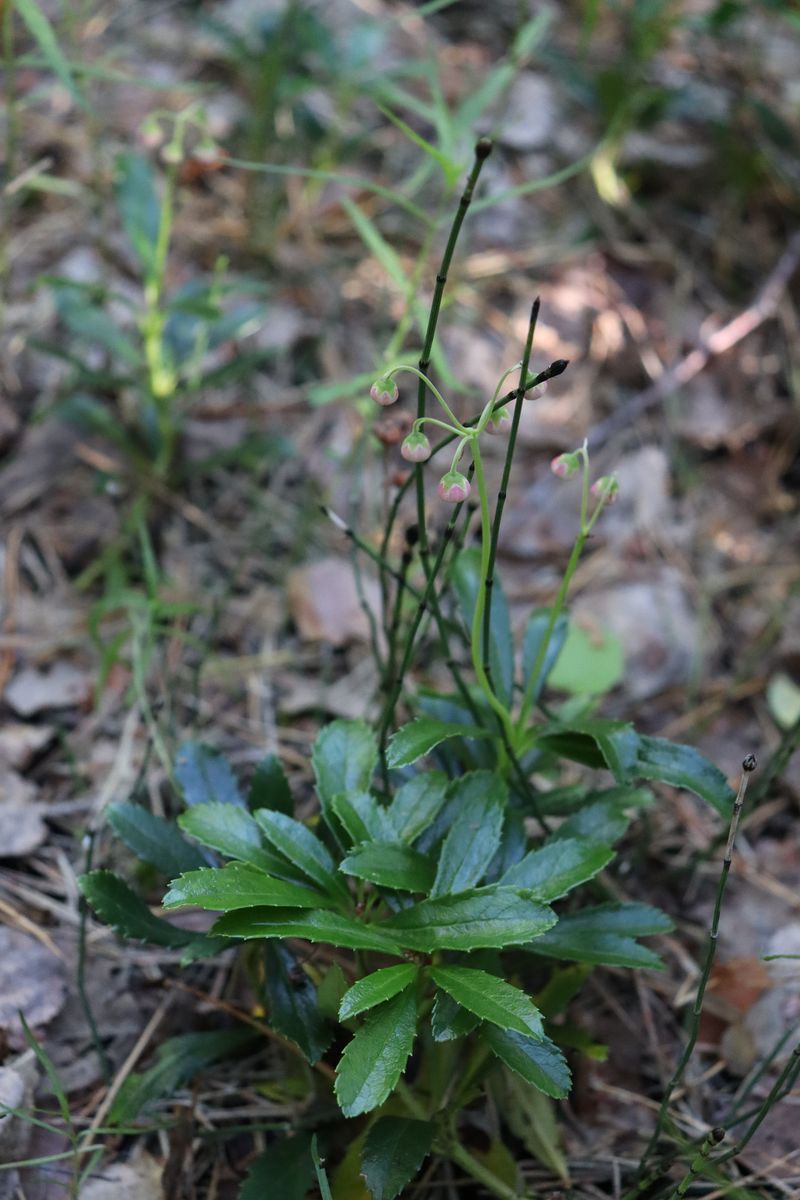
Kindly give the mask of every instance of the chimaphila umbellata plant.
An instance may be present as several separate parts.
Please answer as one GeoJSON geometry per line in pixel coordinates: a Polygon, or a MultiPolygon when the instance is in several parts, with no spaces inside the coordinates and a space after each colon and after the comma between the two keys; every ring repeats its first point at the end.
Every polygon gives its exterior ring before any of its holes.
{"type": "MultiPolygon", "coordinates": [[[[371,390],[378,405],[392,404],[400,397],[395,375],[410,371],[419,384],[417,415],[400,454],[414,469],[392,504],[380,553],[344,525],[354,544],[376,558],[387,600],[387,651],[381,657],[383,705],[374,730],[366,721],[334,721],[319,732],[311,757],[318,811],[303,820],[278,761],[265,759],[245,796],[224,760],[193,743],[177,752],[175,789],[186,806],[175,824],[133,804],[117,805],[109,819],[134,853],[172,881],[163,902],[169,910],[189,905],[221,913],[207,934],[178,928],[154,914],[125,882],[110,871],[91,872],[81,884],[93,909],[124,935],[180,949],[187,963],[238,944],[272,1034],[314,1066],[305,1126],[328,1121],[333,1098],[354,1134],[333,1189],[342,1198],[361,1174],[373,1200],[391,1200],[405,1189],[430,1154],[449,1159],[494,1195],[509,1200],[522,1194],[508,1155],[482,1156],[470,1145],[469,1107],[489,1095],[507,1133],[556,1171],[564,1172],[549,1103],[570,1091],[567,1053],[604,1054],[567,1016],[568,1005],[596,965],[657,969],[660,959],[637,939],[669,930],[670,920],[650,905],[625,901],[603,876],[634,813],[655,799],[642,779],[690,789],[727,815],[735,799],[722,773],[692,748],[638,734],[631,723],[597,716],[597,690],[564,696],[557,669],[571,632],[565,607],[569,586],[587,538],[617,491],[613,476],[592,481],[586,444],[550,464],[556,477],[581,476],[576,540],[553,603],[531,612],[518,656],[495,560],[522,403],[567,366],[559,361],[537,374],[529,371],[538,307],[534,304],[522,362],[504,374],[492,398],[468,421],[459,420],[429,377],[428,363],[449,262],[487,147],[482,141],[445,250],[419,366],[390,365],[371,390]],[[408,701],[416,716],[389,736],[424,615],[430,614],[456,686],[452,695],[422,691],[408,701]],[[435,550],[428,539],[423,471],[428,460],[455,442],[438,494],[452,507],[449,531],[473,490],[478,494],[479,546],[444,536],[435,550]],[[402,497],[415,486],[418,521],[398,569],[389,560],[390,535],[402,497]],[[481,437],[505,430],[509,443],[494,510],[481,455],[481,437]],[[423,579],[419,588],[409,577],[413,548],[417,546],[423,579]],[[455,659],[463,636],[474,684],[455,659]],[[428,392],[441,405],[441,419],[425,411],[428,392]],[[517,387],[501,396],[507,377],[518,372],[517,387]],[[429,427],[443,433],[435,447],[428,442],[429,427]]],[[[315,1162],[307,1138],[299,1133],[268,1148],[251,1179],[266,1178],[279,1162],[310,1182],[315,1162]]],[[[158,1085],[133,1093],[152,1101],[158,1085]]]]}

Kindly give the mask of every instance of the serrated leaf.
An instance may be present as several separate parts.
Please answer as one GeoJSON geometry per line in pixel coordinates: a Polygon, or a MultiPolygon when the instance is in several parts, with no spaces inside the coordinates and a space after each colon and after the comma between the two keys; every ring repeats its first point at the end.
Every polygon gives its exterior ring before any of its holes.
{"type": "Polygon", "coordinates": [[[372,1110],[383,1104],[395,1087],[410,1055],[416,1033],[417,1005],[415,988],[411,986],[372,1012],[347,1046],[339,1061],[336,1071],[335,1093],[344,1116],[353,1117],[372,1110]]]}
{"type": "Polygon", "coordinates": [[[735,797],[722,772],[694,747],[655,737],[641,736],[639,740],[639,748],[637,764],[639,774],[647,779],[659,780],[690,791],[709,802],[723,817],[729,817],[735,797]]]}
{"type": "Polygon", "coordinates": [[[404,1117],[385,1116],[380,1118],[372,1125],[367,1134],[362,1155],[362,1173],[374,1200],[394,1200],[417,1173],[431,1149],[435,1130],[433,1123],[404,1117]]]}
{"type": "Polygon", "coordinates": [[[581,721],[564,723],[546,727],[536,738],[536,746],[593,767],[607,767],[621,784],[630,783],[638,773],[638,760],[640,739],[631,723],[598,718],[586,718],[581,721]]]}
{"type": "Polygon", "coordinates": [[[155,176],[150,162],[142,155],[132,152],[124,152],[116,158],[115,191],[116,200],[123,226],[147,277],[154,267],[160,221],[160,204],[156,189],[155,176]]]}
{"type": "Polygon", "coordinates": [[[198,804],[182,813],[177,820],[183,830],[201,843],[229,857],[251,865],[267,872],[283,875],[287,872],[288,864],[276,855],[264,849],[260,832],[255,820],[246,810],[235,805],[215,802],[198,804]]]}
{"type": "Polygon", "coordinates": [[[669,932],[673,927],[669,918],[659,910],[643,904],[605,904],[562,916],[555,927],[524,948],[531,953],[581,962],[630,967],[662,969],[664,964],[655,953],[633,940],[637,937],[669,932]]]}
{"type": "Polygon", "coordinates": [[[459,1005],[445,992],[436,992],[431,1015],[431,1028],[434,1041],[439,1042],[446,1042],[466,1036],[474,1030],[480,1022],[476,1016],[459,1005]]]}
{"type": "Polygon", "coordinates": [[[190,742],[182,744],[177,753],[174,769],[175,777],[181,788],[186,805],[216,802],[244,806],[244,802],[239,791],[237,783],[228,762],[214,749],[201,743],[190,742]]]}
{"type": "Polygon", "coordinates": [[[256,908],[227,913],[216,921],[212,929],[213,934],[224,937],[257,938],[281,937],[299,938],[314,942],[327,942],[332,945],[352,949],[372,950],[400,956],[403,943],[389,930],[384,930],[383,926],[370,925],[328,910],[311,910],[300,912],[289,909],[256,908]]]}
{"type": "MultiPolygon", "coordinates": [[[[522,654],[523,688],[527,688],[532,674],[537,664],[550,619],[550,609],[535,609],[530,615],[525,630],[522,654]]],[[[567,616],[562,613],[556,619],[548,644],[537,673],[537,684],[533,687],[532,700],[536,703],[565,642],[569,624],[567,616]]]]}
{"type": "Polygon", "coordinates": [[[371,727],[364,721],[335,720],[321,730],[317,737],[312,750],[312,764],[323,814],[333,832],[338,833],[336,817],[332,810],[332,799],[340,794],[367,792],[378,761],[377,741],[371,727]]]}
{"type": "Polygon", "coordinates": [[[571,1088],[571,1075],[564,1057],[549,1038],[540,1039],[508,1030],[502,1030],[493,1025],[484,1025],[482,1035],[495,1055],[510,1069],[544,1093],[554,1098],[564,1098],[571,1088]]]}
{"type": "Polygon", "coordinates": [[[380,927],[405,946],[428,953],[441,949],[467,951],[478,948],[523,944],[538,937],[555,923],[556,917],[552,910],[512,889],[492,886],[472,890],[456,895],[424,900],[392,916],[380,927]]]}
{"type": "Polygon", "coordinates": [[[270,843],[308,878],[331,896],[341,899],[347,899],[348,895],[345,883],[337,876],[334,862],[328,850],[318,837],[302,823],[283,813],[266,809],[258,809],[255,814],[256,821],[270,843]]]}
{"type": "Polygon", "coordinates": [[[309,1063],[316,1063],[327,1050],[332,1038],[332,1029],[319,1011],[316,988],[308,975],[297,966],[297,960],[288,948],[278,941],[268,940],[264,948],[266,972],[265,986],[270,1024],[275,1030],[289,1038],[301,1049],[309,1063]]]}
{"type": "Polygon", "coordinates": [[[339,1021],[345,1021],[391,998],[410,985],[418,974],[418,967],[414,964],[401,964],[401,965],[384,968],[374,972],[357,981],[343,996],[339,1008],[339,1021]]]}
{"type": "MultiPolygon", "coordinates": [[[[495,570],[492,592],[489,644],[489,663],[494,690],[501,701],[508,706],[512,695],[514,670],[514,644],[511,631],[508,607],[497,570],[495,570]]],[[[478,590],[484,586],[480,568],[481,554],[479,547],[469,547],[458,554],[454,566],[452,580],[467,627],[471,629],[478,590]]]]}
{"type": "Polygon", "coordinates": [[[610,630],[588,630],[571,620],[563,647],[551,672],[549,682],[552,687],[578,695],[596,695],[610,691],[620,680],[624,672],[624,652],[621,642],[610,630]]]}
{"type": "Polygon", "coordinates": [[[94,912],[122,936],[163,946],[183,947],[199,939],[196,932],[178,928],[152,913],[147,905],[130,889],[126,883],[112,872],[105,870],[96,870],[80,877],[79,884],[82,892],[94,912]]]}
{"type": "Polygon", "coordinates": [[[301,884],[272,877],[246,864],[232,863],[223,868],[207,868],[186,873],[172,881],[163,901],[165,909],[189,905],[211,910],[224,911],[265,906],[306,908],[326,905],[333,902],[319,892],[301,884]]]}
{"type": "Polygon", "coordinates": [[[391,828],[386,811],[370,792],[354,791],[347,793],[340,793],[333,797],[331,807],[352,842],[357,843],[376,840],[387,840],[391,834],[391,828]]]}
{"type": "Polygon", "coordinates": [[[431,967],[430,975],[437,986],[449,994],[454,1001],[481,1019],[505,1029],[511,1029],[536,1037],[543,1036],[541,1015],[527,995],[518,988],[484,971],[469,967],[448,966],[431,967]]]}
{"type": "Polygon", "coordinates": [[[465,891],[479,882],[493,858],[499,844],[508,796],[506,785],[499,776],[487,771],[476,771],[463,776],[451,785],[448,795],[456,804],[456,815],[442,845],[435,879],[431,892],[432,897],[454,894],[465,891]]]}
{"type": "Polygon", "coordinates": [[[554,840],[568,840],[573,838],[588,839],[612,846],[624,836],[630,823],[630,818],[626,813],[623,806],[613,800],[600,800],[586,806],[563,822],[554,835],[554,840]]]}
{"type": "Polygon", "coordinates": [[[284,1200],[304,1200],[311,1185],[315,1172],[310,1150],[311,1138],[310,1134],[300,1133],[292,1137],[272,1144],[252,1162],[239,1195],[239,1200],[262,1200],[271,1195],[284,1200]]]}
{"type": "Polygon", "coordinates": [[[266,808],[282,812],[291,817],[295,811],[288,781],[281,762],[275,754],[270,753],[264,757],[257,766],[251,782],[247,800],[248,806],[251,811],[261,808],[266,808]]]}
{"type": "Polygon", "coordinates": [[[541,848],[530,852],[504,874],[500,881],[502,885],[529,888],[543,902],[551,902],[567,894],[571,889],[593,877],[614,858],[614,850],[602,843],[582,838],[564,838],[551,841],[541,848]]]}
{"type": "Polygon", "coordinates": [[[410,844],[414,842],[419,835],[425,831],[437,816],[445,801],[448,781],[443,772],[429,771],[420,773],[402,785],[396,793],[387,811],[391,826],[399,840],[410,844]]]}
{"type": "Polygon", "coordinates": [[[155,815],[141,805],[130,803],[119,803],[108,807],[108,820],[116,833],[140,860],[149,864],[168,877],[206,865],[206,860],[200,852],[183,838],[173,823],[155,815]]]}
{"type": "Polygon", "coordinates": [[[428,893],[433,883],[436,868],[431,859],[407,846],[399,846],[395,844],[373,842],[355,848],[341,863],[340,871],[374,883],[379,886],[414,893],[428,893]]]}
{"type": "Polygon", "coordinates": [[[411,765],[443,742],[454,737],[473,738],[489,737],[488,731],[472,725],[451,723],[428,717],[418,717],[399,729],[390,739],[387,749],[387,765],[393,769],[411,765]]]}

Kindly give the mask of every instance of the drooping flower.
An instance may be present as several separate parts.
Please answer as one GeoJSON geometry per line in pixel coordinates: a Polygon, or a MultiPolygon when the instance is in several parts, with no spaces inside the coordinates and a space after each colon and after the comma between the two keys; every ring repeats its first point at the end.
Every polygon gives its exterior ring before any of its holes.
{"type": "Polygon", "coordinates": [[[550,468],[553,474],[560,478],[569,478],[577,472],[580,466],[579,455],[575,452],[570,453],[563,453],[551,459],[550,468]]]}
{"type": "Polygon", "coordinates": [[[546,380],[525,393],[526,400],[536,400],[541,398],[546,392],[548,384],[546,380]]]}
{"type": "Polygon", "coordinates": [[[504,407],[494,411],[491,418],[486,425],[486,432],[492,434],[502,434],[506,433],[510,430],[512,423],[512,419],[506,407],[504,407]]]}
{"type": "Polygon", "coordinates": [[[590,494],[599,501],[602,500],[605,504],[609,504],[613,503],[617,500],[619,491],[619,483],[614,475],[599,477],[592,485],[590,489],[590,494]]]}
{"type": "Polygon", "coordinates": [[[471,484],[465,475],[452,469],[444,475],[439,482],[437,489],[438,496],[444,501],[452,503],[459,503],[467,499],[471,490],[471,484]]]}
{"type": "Polygon", "coordinates": [[[375,381],[370,388],[370,395],[373,400],[380,405],[385,407],[394,404],[397,400],[399,396],[399,390],[395,381],[387,377],[375,381]]]}
{"type": "Polygon", "coordinates": [[[429,440],[422,431],[417,430],[410,433],[402,442],[400,453],[405,460],[414,463],[421,463],[426,461],[430,458],[432,450],[429,440]]]}

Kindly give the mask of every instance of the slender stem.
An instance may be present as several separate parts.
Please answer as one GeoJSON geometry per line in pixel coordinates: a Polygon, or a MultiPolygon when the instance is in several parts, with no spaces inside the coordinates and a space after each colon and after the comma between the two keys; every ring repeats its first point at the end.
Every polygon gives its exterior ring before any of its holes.
{"type": "Polygon", "coordinates": [[[525,386],[532,349],[533,340],[540,306],[540,301],[538,297],[534,300],[530,317],[525,348],[520,366],[519,384],[517,389],[511,428],[508,439],[506,454],[491,533],[491,542],[487,572],[482,582],[486,595],[483,623],[483,659],[488,662],[489,652],[494,576],[500,530],[509,483],[512,463],[525,393],[525,386]]]}
{"type": "Polygon", "coordinates": [[[754,1071],[743,1081],[734,1098],[726,1122],[726,1127],[731,1124],[747,1098],[789,1040],[797,1031],[797,1025],[784,1031],[774,1045],[768,1054],[764,1056],[754,1071]]]}
{"type": "Polygon", "coordinates": [[[713,1149],[724,1139],[725,1131],[718,1127],[711,1130],[702,1143],[697,1153],[690,1163],[689,1169],[669,1196],[669,1200],[679,1200],[686,1195],[689,1187],[701,1172],[705,1166],[713,1149]]]}
{"type": "Polygon", "coordinates": [[[446,1147],[446,1154],[453,1162],[500,1200],[520,1200],[520,1193],[507,1185],[492,1172],[469,1153],[463,1145],[459,1142],[454,1134],[446,1147]]]}
{"type": "Polygon", "coordinates": [[[656,1146],[668,1114],[670,1101],[677,1086],[682,1079],[697,1042],[705,992],[716,951],[722,903],[731,867],[734,844],[747,787],[750,772],[755,768],[755,759],[751,756],[744,760],[743,767],[730,821],[727,844],[718,886],[705,959],[691,1015],[688,1038],[679,1062],[665,1091],[659,1109],[654,1129],[641,1160],[642,1169],[656,1146]]]}
{"type": "MultiPolygon", "coordinates": [[[[452,411],[440,392],[426,375],[420,370],[413,366],[406,364],[399,364],[388,371],[386,375],[387,379],[402,371],[406,371],[415,375],[424,387],[428,389],[434,396],[448,417],[450,421],[460,434],[467,432],[452,411]]],[[[450,428],[446,424],[442,428],[450,428]]]]}
{"type": "Polygon", "coordinates": [[[392,616],[389,627],[388,642],[388,654],[386,668],[384,676],[384,689],[390,687],[395,674],[398,648],[398,642],[401,619],[403,598],[405,590],[407,576],[412,559],[412,551],[410,546],[406,546],[402,557],[392,616]]]}
{"type": "MultiPolygon", "coordinates": [[[[88,905],[84,896],[80,897],[79,908],[78,947],[77,953],[76,980],[79,998],[100,1066],[102,1074],[107,1084],[111,1081],[113,1074],[112,1065],[101,1039],[87,991],[85,974],[86,962],[86,944],[88,905]]],[[[87,874],[92,871],[95,831],[91,830],[86,834],[85,843],[86,850],[84,869],[87,874]]]]}
{"type": "Polygon", "coordinates": [[[717,1165],[721,1164],[739,1155],[750,1141],[770,1111],[781,1097],[785,1085],[789,1082],[789,1091],[800,1070],[800,1044],[798,1044],[779,1075],[769,1093],[757,1111],[751,1124],[746,1131],[733,1147],[715,1161],[717,1165]]]}

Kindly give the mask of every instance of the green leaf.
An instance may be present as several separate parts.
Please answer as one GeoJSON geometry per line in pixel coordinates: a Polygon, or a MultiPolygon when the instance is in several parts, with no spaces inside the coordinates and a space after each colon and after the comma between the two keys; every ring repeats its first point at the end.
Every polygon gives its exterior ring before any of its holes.
{"type": "Polygon", "coordinates": [[[348,793],[342,793],[333,797],[331,804],[333,811],[351,840],[355,843],[377,840],[388,840],[391,835],[391,827],[386,810],[382,807],[370,792],[355,791],[348,793]]]}
{"type": "Polygon", "coordinates": [[[518,988],[484,971],[472,968],[452,966],[431,967],[430,975],[437,986],[449,994],[454,1001],[480,1018],[505,1029],[510,1029],[537,1037],[543,1036],[541,1014],[526,994],[518,988]]]}
{"type": "Polygon", "coordinates": [[[524,948],[531,953],[580,962],[639,968],[663,969],[662,960],[653,952],[634,941],[636,937],[665,933],[673,928],[672,922],[663,912],[650,906],[635,904],[607,904],[585,909],[561,917],[556,926],[524,948]]]}
{"type": "Polygon", "coordinates": [[[189,742],[183,744],[177,752],[174,770],[175,777],[182,791],[186,805],[216,802],[243,806],[244,802],[240,794],[235,778],[227,761],[214,749],[200,743],[189,742]]]}
{"type": "Polygon", "coordinates": [[[162,1043],[157,1052],[155,1064],[145,1072],[131,1074],[123,1084],[109,1114],[109,1123],[124,1125],[135,1119],[146,1106],[164,1097],[173,1097],[174,1093],[206,1068],[222,1060],[227,1060],[258,1043],[261,1037],[257,1032],[247,1029],[237,1029],[230,1031],[201,1032],[176,1036],[162,1043]]]}
{"type": "Polygon", "coordinates": [[[641,736],[639,740],[638,773],[646,779],[659,780],[690,791],[709,802],[722,816],[729,818],[735,796],[721,771],[693,747],[673,742],[662,738],[641,736]]]}
{"type": "Polygon", "coordinates": [[[435,1131],[433,1123],[404,1117],[385,1116],[378,1119],[370,1128],[367,1134],[362,1155],[362,1173],[374,1200],[394,1200],[414,1177],[430,1152],[435,1131]]]}
{"type": "Polygon", "coordinates": [[[275,1143],[254,1160],[239,1194],[239,1200],[263,1200],[270,1195],[283,1200],[304,1200],[311,1185],[315,1172],[310,1150],[311,1136],[305,1133],[299,1133],[294,1136],[275,1143]]]}
{"type": "MultiPolygon", "coordinates": [[[[290,868],[282,859],[263,848],[262,839],[256,820],[245,810],[235,805],[217,802],[198,804],[182,813],[177,820],[183,830],[202,844],[233,858],[279,876],[286,875],[290,868]]],[[[181,874],[180,870],[172,874],[181,874]]]]}
{"type": "Polygon", "coordinates": [[[508,1030],[502,1030],[492,1025],[485,1025],[482,1030],[482,1035],[495,1055],[510,1069],[544,1093],[554,1098],[564,1098],[571,1088],[571,1075],[565,1059],[556,1046],[548,1038],[540,1039],[508,1030]]]}
{"type": "Polygon", "coordinates": [[[372,950],[400,956],[403,943],[389,930],[384,930],[383,926],[369,925],[338,913],[325,910],[311,910],[299,913],[291,909],[254,908],[226,914],[217,920],[212,929],[213,933],[222,937],[263,938],[280,937],[299,938],[314,942],[327,942],[332,945],[352,949],[372,950]]]}
{"type": "Polygon", "coordinates": [[[297,966],[297,960],[288,948],[278,941],[269,940],[264,947],[266,970],[266,991],[270,1025],[280,1033],[291,1039],[302,1051],[309,1063],[316,1063],[327,1050],[332,1038],[332,1030],[319,1011],[315,986],[307,974],[297,966]]]}
{"type": "Polygon", "coordinates": [[[172,881],[163,901],[164,908],[191,905],[207,909],[223,911],[262,906],[289,907],[303,907],[325,906],[327,899],[317,891],[297,883],[274,878],[246,864],[232,863],[223,868],[207,868],[186,873],[172,881]]]}
{"type": "Polygon", "coordinates": [[[378,750],[375,736],[370,726],[364,721],[335,720],[320,731],[312,748],[312,764],[323,813],[335,833],[335,817],[331,821],[331,809],[333,798],[342,793],[367,792],[378,761],[378,750]]]}
{"type": "Polygon", "coordinates": [[[565,1184],[569,1184],[569,1172],[566,1160],[561,1148],[560,1129],[551,1099],[506,1068],[502,1068],[491,1080],[491,1089],[499,1110],[511,1133],[521,1141],[535,1158],[560,1178],[565,1184]]]}
{"type": "Polygon", "coordinates": [[[410,844],[429,827],[445,803],[448,783],[446,776],[442,772],[429,771],[418,774],[401,786],[396,793],[388,809],[389,821],[397,837],[402,841],[410,844]]]}
{"type": "Polygon", "coordinates": [[[416,893],[428,893],[433,883],[435,872],[434,863],[426,856],[408,847],[394,844],[373,842],[356,848],[341,862],[340,871],[374,883],[381,887],[416,893]]]}
{"type": "Polygon", "coordinates": [[[586,838],[612,845],[623,837],[630,823],[630,819],[623,806],[612,800],[600,800],[586,806],[563,822],[554,835],[554,839],[586,838]]]}
{"type": "Polygon", "coordinates": [[[13,4],[37,45],[49,67],[67,90],[77,105],[88,112],[89,106],[76,85],[69,65],[61,51],[51,23],[35,0],[13,0],[13,4]]]}
{"type": "Polygon", "coordinates": [[[597,695],[611,690],[622,678],[624,671],[624,652],[621,642],[609,631],[588,630],[571,620],[563,648],[551,672],[549,680],[550,686],[577,695],[597,695]]]}
{"type": "Polygon", "coordinates": [[[431,1028],[434,1041],[439,1042],[446,1042],[467,1036],[478,1026],[479,1020],[476,1016],[460,1006],[445,992],[436,993],[431,1015],[431,1028]]]}
{"type": "Polygon", "coordinates": [[[339,1009],[339,1021],[345,1021],[391,998],[408,987],[416,977],[419,969],[415,964],[402,964],[377,970],[357,981],[343,996],[339,1009]]]}
{"type": "Polygon", "coordinates": [[[418,717],[398,730],[390,740],[387,750],[387,765],[391,768],[399,768],[410,765],[444,741],[455,737],[480,738],[489,736],[489,732],[472,725],[450,723],[428,717],[418,717]]]}
{"type": "Polygon", "coordinates": [[[150,162],[143,156],[134,152],[124,152],[116,158],[115,193],[122,223],[126,234],[148,278],[155,267],[161,210],[161,206],[156,189],[155,176],[150,162]]]}
{"type": "MultiPolygon", "coordinates": [[[[547,630],[550,617],[550,609],[535,609],[530,615],[524,635],[522,655],[523,687],[526,687],[536,665],[547,630]]],[[[551,636],[538,673],[538,680],[533,690],[533,703],[537,701],[559,655],[566,639],[568,627],[568,617],[562,613],[556,619],[551,636]]]]}
{"type": "Polygon", "coordinates": [[[348,897],[346,886],[336,874],[335,864],[325,845],[307,826],[284,813],[267,809],[258,809],[255,814],[255,819],[271,844],[311,880],[330,895],[340,899],[348,897]]]}
{"type": "Polygon", "coordinates": [[[293,816],[294,808],[288,781],[282,765],[275,754],[270,753],[264,757],[258,765],[252,779],[248,796],[248,806],[251,811],[260,808],[266,808],[282,812],[289,816],[293,816]]]}
{"type": "Polygon", "coordinates": [[[605,844],[581,838],[564,838],[551,841],[540,849],[531,851],[522,859],[507,870],[499,882],[505,886],[515,886],[530,889],[541,901],[550,902],[567,894],[571,889],[593,877],[614,858],[614,851],[605,844]]]}
{"type": "Polygon", "coordinates": [[[416,1032],[417,1004],[415,987],[410,987],[372,1012],[347,1046],[339,1061],[336,1071],[335,1093],[344,1116],[353,1117],[372,1110],[383,1104],[395,1087],[411,1052],[416,1032]]]}
{"type": "Polygon", "coordinates": [[[96,870],[80,877],[79,884],[82,892],[92,909],[118,933],[125,937],[169,947],[183,947],[197,940],[199,936],[196,932],[178,928],[167,921],[153,914],[145,903],[130,889],[126,883],[112,872],[107,870],[96,870]]]}
{"type": "Polygon", "coordinates": [[[206,865],[206,861],[201,853],[184,839],[173,823],[155,815],[141,805],[130,803],[119,803],[108,808],[108,820],[115,832],[140,860],[151,865],[164,875],[169,877],[206,865]]]}
{"type": "Polygon", "coordinates": [[[404,294],[407,290],[409,282],[406,272],[401,261],[391,246],[384,238],[373,221],[367,216],[361,208],[346,196],[341,196],[339,202],[349,217],[356,231],[371,253],[389,277],[404,294]]]}
{"type": "Polygon", "coordinates": [[[56,304],[58,315],[69,330],[83,340],[100,345],[120,362],[137,369],[142,363],[142,354],[104,309],[93,303],[80,288],[60,285],[56,290],[56,304]]]}
{"type": "MultiPolygon", "coordinates": [[[[508,607],[498,574],[495,570],[492,592],[491,620],[489,642],[489,661],[493,686],[500,700],[508,706],[512,695],[514,672],[514,644],[511,631],[508,607]]],[[[467,627],[471,629],[478,589],[483,586],[480,570],[481,553],[479,547],[470,547],[458,553],[453,570],[453,583],[467,627]]]]}
{"type": "Polygon", "coordinates": [[[461,165],[453,161],[418,133],[401,118],[379,103],[378,107],[385,117],[395,125],[420,149],[439,165],[444,175],[445,183],[448,188],[456,182],[461,172],[461,165]]]}
{"type": "Polygon", "coordinates": [[[536,746],[593,767],[607,767],[621,784],[629,784],[638,775],[638,758],[640,739],[631,723],[598,718],[587,718],[582,721],[547,726],[536,738],[536,746]]]}
{"type": "Polygon", "coordinates": [[[478,948],[522,944],[538,937],[557,922],[555,914],[548,908],[513,889],[492,886],[474,889],[455,896],[447,896],[422,901],[392,916],[380,927],[405,946],[428,953],[441,949],[467,951],[478,948]]]}
{"type": "Polygon", "coordinates": [[[441,848],[436,876],[430,895],[434,897],[463,892],[477,884],[489,866],[499,845],[508,795],[506,786],[502,779],[491,772],[481,770],[464,775],[451,785],[447,796],[456,804],[456,815],[441,848]]]}

